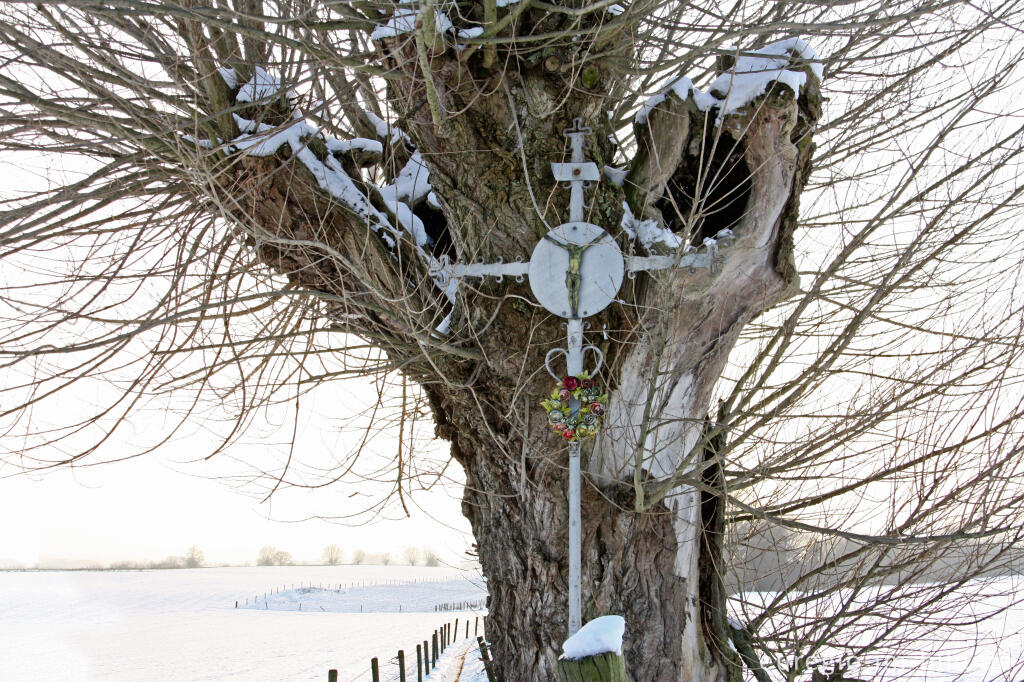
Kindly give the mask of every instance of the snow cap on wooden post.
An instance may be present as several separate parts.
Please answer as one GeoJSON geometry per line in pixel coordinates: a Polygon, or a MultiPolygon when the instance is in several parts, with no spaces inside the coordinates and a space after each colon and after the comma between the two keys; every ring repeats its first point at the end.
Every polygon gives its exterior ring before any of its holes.
{"type": "Polygon", "coordinates": [[[626,682],[625,662],[622,653],[622,643],[625,630],[625,621],[622,616],[610,615],[591,620],[563,643],[563,653],[558,661],[557,670],[559,682],[626,682]]]}

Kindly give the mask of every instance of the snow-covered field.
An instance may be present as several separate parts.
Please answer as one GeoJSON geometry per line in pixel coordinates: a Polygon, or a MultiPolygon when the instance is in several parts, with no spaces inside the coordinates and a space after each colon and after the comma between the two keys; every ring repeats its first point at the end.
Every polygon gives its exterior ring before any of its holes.
{"type": "Polygon", "coordinates": [[[415,647],[443,623],[474,614],[433,612],[434,603],[479,600],[484,596],[479,579],[451,569],[415,567],[343,566],[185,569],[166,571],[84,571],[0,572],[0,682],[67,681],[225,681],[326,680],[328,668],[339,669],[341,681],[369,680],[369,660],[378,656],[384,680],[395,673],[391,660],[402,647],[415,664],[415,647]],[[334,594],[332,612],[296,607],[305,596],[299,585],[354,585],[334,594]],[[282,587],[276,609],[244,608],[244,601],[282,587]]]}
{"type": "MultiPolygon", "coordinates": [[[[170,682],[326,680],[328,668],[339,669],[341,682],[369,681],[369,659],[379,657],[383,681],[397,680],[396,651],[405,648],[410,673],[415,665],[415,647],[443,623],[460,619],[460,635],[465,635],[464,622],[483,612],[433,612],[434,604],[481,600],[485,595],[478,578],[451,569],[365,566],[229,568],[161,571],[68,571],[0,572],[0,682],[75,681],[105,682],[166,680],[170,682]]],[[[1013,594],[1024,588],[1024,578],[1001,578],[983,584],[987,598],[965,600],[953,617],[961,626],[928,632],[893,660],[869,656],[850,673],[866,679],[974,682],[1020,681],[1023,674],[1001,675],[1024,659],[1024,605],[1014,604],[1013,594]],[[994,619],[975,624],[976,615],[1002,610],[994,619]]],[[[455,641],[430,677],[431,682],[486,682],[472,637],[455,641]]],[[[871,636],[888,624],[864,622],[864,636],[871,636]]],[[[769,594],[746,593],[746,602],[771,599],[769,594]]],[[[828,661],[832,652],[818,649],[812,659],[828,661]]],[[[781,615],[779,627],[798,614],[781,615]]]]}

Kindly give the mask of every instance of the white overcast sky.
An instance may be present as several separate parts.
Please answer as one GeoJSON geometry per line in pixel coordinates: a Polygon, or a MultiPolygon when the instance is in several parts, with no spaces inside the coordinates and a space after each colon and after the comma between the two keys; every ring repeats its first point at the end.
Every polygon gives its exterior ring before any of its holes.
{"type": "MultiPolygon", "coordinates": [[[[268,519],[302,518],[310,501],[273,501],[265,504],[202,476],[203,466],[173,464],[156,455],[84,469],[59,471],[48,475],[0,479],[0,560],[15,560],[29,567],[41,559],[64,558],[107,563],[118,560],[143,560],[183,554],[190,545],[199,545],[210,563],[254,561],[260,546],[273,545],[290,552],[296,560],[317,560],[327,544],[339,544],[349,556],[356,547],[371,552],[390,551],[398,557],[403,546],[431,546],[453,561],[466,548],[468,527],[459,510],[459,502],[447,494],[434,494],[424,504],[433,518],[423,511],[414,511],[412,518],[394,521],[377,521],[354,527],[314,519],[293,523],[268,519]]],[[[317,506],[330,508],[330,490],[320,494],[317,506]]]]}
{"type": "MultiPolygon", "coordinates": [[[[122,560],[143,561],[181,555],[193,544],[201,548],[209,564],[254,561],[260,548],[269,545],[290,552],[297,561],[318,561],[325,546],[337,543],[349,558],[355,549],[401,557],[403,547],[429,547],[450,562],[458,562],[473,540],[461,511],[461,469],[452,462],[445,470],[446,479],[426,492],[407,482],[402,488],[413,491],[407,518],[398,504],[389,505],[383,517],[354,516],[394,489],[396,440],[387,429],[376,434],[359,457],[357,469],[337,483],[316,489],[283,486],[265,502],[265,494],[287,461],[294,419],[291,404],[260,414],[246,434],[210,459],[205,459],[220,443],[216,433],[230,430],[226,413],[208,402],[201,405],[170,442],[151,453],[133,457],[140,449],[160,440],[175,421],[164,401],[158,399],[136,412],[95,455],[81,461],[100,464],[17,475],[9,459],[17,454],[19,439],[8,432],[1,445],[9,460],[0,470],[0,566],[14,562],[26,566],[63,560],[104,564],[122,560]]],[[[294,454],[286,480],[316,485],[334,476],[362,440],[362,422],[349,419],[377,397],[369,379],[350,379],[325,383],[305,395],[299,419],[294,454]]],[[[117,389],[102,382],[83,382],[71,386],[56,404],[33,410],[29,417],[34,430],[45,430],[77,421],[103,403],[102,394],[117,389]]],[[[422,421],[414,464],[420,471],[441,469],[448,457],[448,443],[423,440],[433,429],[422,421]]],[[[39,458],[61,458],[56,447],[30,453],[39,458]]],[[[423,483],[437,483],[435,476],[423,476],[423,483]]]]}

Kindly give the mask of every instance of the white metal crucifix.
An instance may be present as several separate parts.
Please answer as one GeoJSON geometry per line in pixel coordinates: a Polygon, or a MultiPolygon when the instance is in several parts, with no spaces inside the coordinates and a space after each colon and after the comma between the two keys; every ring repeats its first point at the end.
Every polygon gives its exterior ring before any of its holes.
{"type": "MultiPolygon", "coordinates": [[[[601,367],[604,356],[596,346],[583,346],[583,318],[597,314],[615,300],[626,272],[632,277],[636,272],[686,267],[705,267],[713,274],[723,259],[718,250],[720,240],[729,240],[733,234],[727,230],[720,231],[717,239],[705,239],[703,253],[686,247],[680,255],[623,256],[615,240],[602,227],[584,221],[586,184],[600,181],[601,173],[595,163],[584,161],[585,139],[592,131],[577,117],[572,128],[563,131],[571,145],[571,162],[551,164],[555,180],[570,184],[569,221],[551,229],[536,245],[529,262],[452,264],[442,261],[440,266],[453,279],[514,276],[520,281],[528,275],[531,289],[539,304],[554,314],[567,319],[567,347],[548,350],[545,359],[546,370],[559,382],[565,376],[577,377],[583,373],[584,353],[590,349],[596,356],[596,366],[588,373],[593,377],[601,367]],[[563,376],[553,370],[552,360],[560,354],[565,356],[566,372],[563,376]]],[[[574,634],[581,627],[580,442],[574,438],[569,444],[569,635],[574,634]]],[[[580,409],[579,401],[573,398],[569,406],[574,414],[580,409]]]]}

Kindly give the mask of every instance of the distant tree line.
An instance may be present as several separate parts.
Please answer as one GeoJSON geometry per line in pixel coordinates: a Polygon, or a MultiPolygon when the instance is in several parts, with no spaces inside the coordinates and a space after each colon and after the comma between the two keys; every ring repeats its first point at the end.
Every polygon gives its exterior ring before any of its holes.
{"type": "Polygon", "coordinates": [[[169,556],[161,560],[155,560],[139,562],[133,561],[124,561],[114,562],[109,565],[109,569],[118,570],[165,569],[198,568],[203,566],[205,561],[204,553],[196,546],[192,545],[183,556],[169,556]]]}
{"type": "Polygon", "coordinates": [[[433,567],[441,565],[440,558],[434,549],[424,547],[405,547],[402,552],[403,562],[397,562],[390,553],[368,553],[361,549],[354,549],[350,563],[358,565],[362,564],[371,565],[389,565],[401,563],[412,566],[420,565],[433,567]]]}
{"type": "MultiPolygon", "coordinates": [[[[402,561],[396,561],[392,553],[369,553],[360,548],[353,550],[346,563],[344,551],[337,544],[330,544],[323,549],[321,563],[327,565],[337,565],[345,563],[356,565],[403,565],[436,567],[441,565],[440,557],[434,549],[426,547],[406,547],[401,552],[402,561]]],[[[140,561],[126,560],[109,563],[108,569],[115,570],[172,569],[197,568],[205,566],[205,556],[198,546],[192,545],[182,556],[169,556],[161,560],[140,561]]],[[[290,553],[273,546],[264,546],[259,550],[256,561],[256,566],[288,566],[297,564],[290,553]]],[[[24,568],[21,564],[10,568],[24,568]]]]}
{"type": "Polygon", "coordinates": [[[271,546],[266,546],[260,549],[257,559],[257,566],[281,566],[292,565],[294,562],[290,553],[271,546]]]}
{"type": "MultiPolygon", "coordinates": [[[[441,565],[441,559],[434,549],[426,547],[407,547],[402,550],[400,562],[390,552],[378,553],[370,553],[361,548],[353,549],[346,562],[346,553],[336,544],[330,544],[323,549],[320,562],[325,565],[337,565],[346,563],[356,565],[402,565],[435,567],[441,565]]],[[[198,546],[193,545],[182,555],[172,555],[160,560],[137,561],[127,560],[112,562],[106,567],[111,570],[148,570],[198,568],[206,565],[204,553],[198,546]]],[[[264,546],[259,550],[256,561],[256,566],[289,566],[297,563],[309,565],[306,561],[296,562],[290,553],[273,546],[264,546]]],[[[25,566],[19,562],[0,560],[0,570],[25,570],[25,566]]],[[[102,569],[97,563],[85,566],[93,570],[102,569]]],[[[64,566],[46,566],[50,568],[68,568],[64,566]]]]}
{"type": "MultiPolygon", "coordinates": [[[[356,565],[382,565],[403,564],[413,566],[419,565],[433,567],[441,565],[440,557],[434,549],[426,547],[407,547],[402,550],[402,561],[396,561],[394,556],[390,552],[376,553],[369,553],[363,549],[359,548],[353,550],[346,563],[345,558],[345,552],[337,544],[330,544],[323,549],[321,557],[322,563],[326,565],[338,565],[344,563],[356,565]]],[[[289,553],[280,550],[275,547],[269,546],[261,549],[257,559],[257,565],[263,566],[276,565],[290,565],[294,563],[289,553]]]]}

